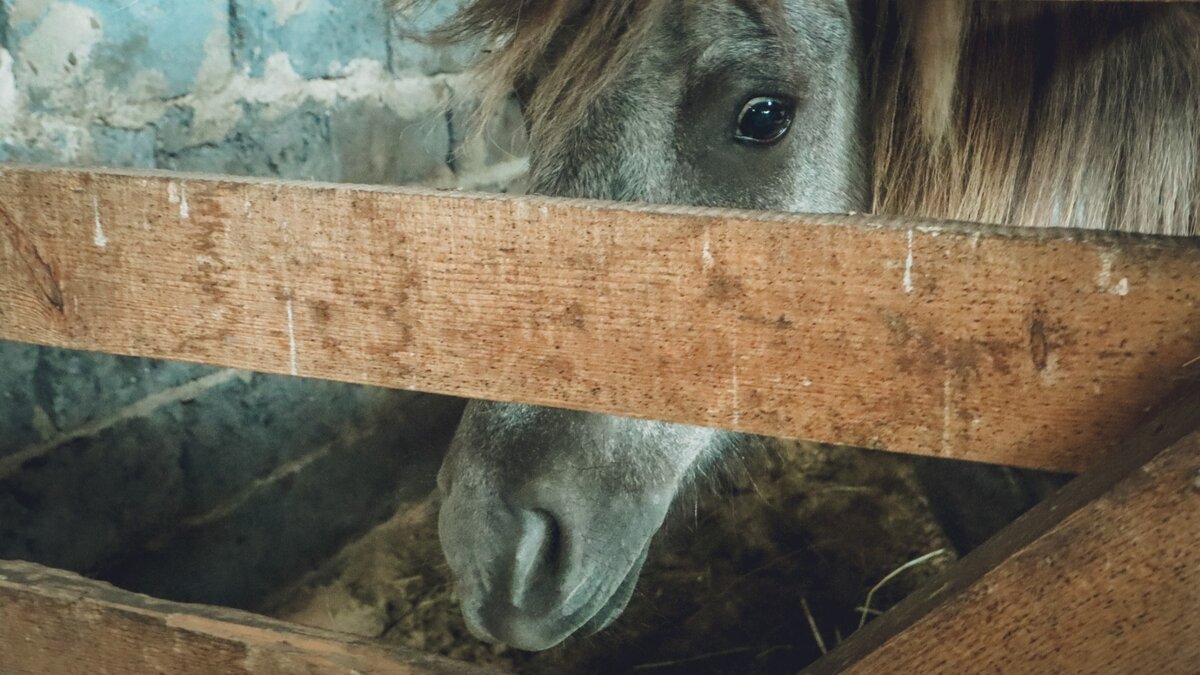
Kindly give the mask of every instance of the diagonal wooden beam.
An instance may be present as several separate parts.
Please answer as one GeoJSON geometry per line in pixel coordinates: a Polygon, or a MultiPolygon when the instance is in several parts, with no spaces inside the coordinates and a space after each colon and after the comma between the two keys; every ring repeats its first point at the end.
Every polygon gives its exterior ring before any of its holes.
{"type": "Polygon", "coordinates": [[[1081,470],[1133,429],[1143,410],[1160,399],[1183,374],[1200,369],[1200,240],[1056,230],[1026,230],[851,216],[814,216],[477,195],[172,174],[50,169],[0,165],[0,339],[613,413],[890,450],[1072,471],[1081,470]]]}
{"type": "Polygon", "coordinates": [[[808,669],[804,675],[839,673],[1177,673],[1190,675],[1200,671],[1200,386],[1195,386],[1166,410],[1155,416],[1105,460],[971,553],[945,575],[919,590],[808,669]]]}
{"type": "Polygon", "coordinates": [[[299,626],[235,610],[163,601],[123,590],[70,573],[23,562],[0,561],[0,671],[14,675],[91,675],[95,673],[204,673],[271,675],[318,673],[333,675],[437,675],[485,673],[493,671],[409,650],[385,647],[350,636],[299,626]]]}

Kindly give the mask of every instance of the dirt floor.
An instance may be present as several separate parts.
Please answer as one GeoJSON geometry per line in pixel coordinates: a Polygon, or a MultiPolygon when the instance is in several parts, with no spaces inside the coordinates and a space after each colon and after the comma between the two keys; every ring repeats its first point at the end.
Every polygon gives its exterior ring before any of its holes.
{"type": "MultiPolygon", "coordinates": [[[[523,673],[752,673],[793,673],[820,655],[823,644],[827,649],[856,630],[869,590],[907,561],[950,546],[918,486],[910,461],[889,454],[772,442],[763,450],[746,453],[753,461],[731,463],[716,480],[680,498],[667,526],[657,537],[628,610],[612,627],[594,636],[574,639],[549,651],[531,654],[479,642],[466,631],[437,539],[435,496],[406,508],[343,551],[301,583],[275,597],[266,609],[278,617],[523,673]]],[[[948,551],[896,575],[874,594],[870,615],[889,607],[955,559],[948,551]]]]}

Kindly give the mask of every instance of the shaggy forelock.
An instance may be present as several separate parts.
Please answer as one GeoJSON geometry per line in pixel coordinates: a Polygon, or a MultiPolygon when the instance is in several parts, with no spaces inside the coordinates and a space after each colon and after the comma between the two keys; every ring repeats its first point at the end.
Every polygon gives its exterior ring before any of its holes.
{"type": "MultiPolygon", "coordinates": [[[[677,10],[678,0],[472,0],[427,37],[438,42],[457,42],[466,39],[482,39],[487,48],[476,66],[482,101],[480,116],[487,117],[513,90],[528,92],[525,111],[530,129],[545,141],[581,123],[592,103],[627,70],[632,55],[643,45],[664,10],[677,10]]],[[[784,0],[722,0],[754,20],[764,30],[784,33],[790,30],[785,17],[784,0]]],[[[392,0],[397,9],[416,9],[430,0],[392,0]]]]}

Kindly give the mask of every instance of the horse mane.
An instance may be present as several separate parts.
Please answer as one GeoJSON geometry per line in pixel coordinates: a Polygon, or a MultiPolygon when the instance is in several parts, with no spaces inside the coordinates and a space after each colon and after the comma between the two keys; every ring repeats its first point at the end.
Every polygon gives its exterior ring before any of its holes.
{"type": "MultiPolygon", "coordinates": [[[[514,91],[530,94],[523,109],[530,129],[544,139],[582,123],[593,99],[618,77],[663,8],[671,4],[669,0],[469,0],[444,23],[425,37],[436,43],[453,43],[481,39],[486,48],[474,69],[481,99],[480,118],[485,117],[514,91]],[[531,91],[527,84],[536,79],[537,87],[531,91]]],[[[391,0],[394,9],[417,11],[430,0],[391,0]]]]}
{"type": "Polygon", "coordinates": [[[876,25],[891,26],[877,34],[871,50],[874,144],[874,210],[883,213],[1033,226],[1064,226],[1181,235],[1200,235],[1200,12],[1197,7],[1159,4],[964,2],[960,0],[908,1],[905,15],[897,17],[895,3],[882,1],[876,25]]]}
{"type": "MultiPolygon", "coordinates": [[[[1200,234],[1200,9],[1152,4],[974,2],[970,0],[859,0],[859,12],[871,35],[865,38],[867,84],[873,152],[873,212],[1031,226],[1063,226],[1188,235],[1200,234]]],[[[544,142],[585,121],[591,102],[619,76],[670,0],[471,0],[429,37],[439,42],[481,38],[488,47],[478,65],[484,111],[495,108],[512,90],[524,91],[529,129],[544,142]]],[[[755,11],[782,12],[782,0],[730,0],[755,11]]],[[[427,0],[391,0],[396,7],[411,8],[427,0]]]]}

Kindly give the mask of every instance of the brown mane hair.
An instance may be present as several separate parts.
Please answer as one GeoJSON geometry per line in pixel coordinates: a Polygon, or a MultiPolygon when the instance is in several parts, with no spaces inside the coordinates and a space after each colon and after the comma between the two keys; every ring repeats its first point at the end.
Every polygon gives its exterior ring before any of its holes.
{"type": "MultiPolygon", "coordinates": [[[[863,0],[862,13],[874,32],[866,61],[873,149],[874,212],[1037,226],[1053,225],[1189,235],[1200,234],[1200,12],[1196,7],[1152,4],[973,2],[969,0],[863,0]]],[[[617,77],[670,0],[473,0],[431,36],[436,40],[483,39],[488,47],[479,64],[485,110],[495,107],[510,92],[537,80],[526,110],[531,131],[544,141],[584,121],[592,99],[617,77]]],[[[758,7],[780,7],[780,0],[729,0],[758,7]]],[[[399,6],[419,5],[423,0],[393,0],[399,6]]]]}
{"type": "MultiPolygon", "coordinates": [[[[482,40],[486,48],[475,67],[482,102],[481,117],[496,109],[513,90],[525,90],[529,81],[538,82],[524,110],[530,129],[544,139],[582,123],[594,97],[621,74],[631,54],[641,43],[656,17],[671,0],[472,0],[426,38],[438,43],[453,43],[468,40],[482,40]]],[[[418,10],[428,0],[391,0],[394,8],[418,10]]]]}
{"type": "Polygon", "coordinates": [[[877,212],[1036,226],[1064,226],[1184,235],[1200,235],[1200,13],[1195,6],[1158,4],[963,2],[959,0],[926,0],[904,17],[895,17],[895,3],[881,2],[880,14],[896,33],[878,36],[871,60],[878,88],[874,97],[874,207],[877,212]],[[966,11],[942,11],[942,5],[966,6],[966,11]]]}

